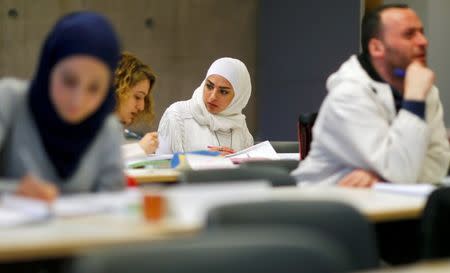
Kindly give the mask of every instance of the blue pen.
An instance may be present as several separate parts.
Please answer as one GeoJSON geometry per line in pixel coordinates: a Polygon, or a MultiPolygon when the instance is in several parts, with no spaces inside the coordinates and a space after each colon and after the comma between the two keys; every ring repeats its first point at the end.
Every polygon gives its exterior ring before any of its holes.
{"type": "Polygon", "coordinates": [[[137,139],[138,140],[142,139],[142,136],[134,132],[127,129],[124,129],[125,136],[131,138],[137,139]]]}
{"type": "Polygon", "coordinates": [[[404,78],[406,74],[405,70],[400,68],[395,68],[393,72],[393,75],[399,78],[404,78]]]}

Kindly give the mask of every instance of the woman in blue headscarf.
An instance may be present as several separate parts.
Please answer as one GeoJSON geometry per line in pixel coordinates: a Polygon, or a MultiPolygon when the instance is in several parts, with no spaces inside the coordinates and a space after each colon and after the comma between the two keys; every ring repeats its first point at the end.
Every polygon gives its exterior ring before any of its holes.
{"type": "Polygon", "coordinates": [[[49,200],[53,200],[60,192],[67,193],[122,189],[124,181],[120,152],[121,137],[121,128],[113,113],[115,106],[115,95],[112,87],[113,73],[116,67],[120,52],[119,42],[111,25],[104,17],[92,12],[71,13],[59,20],[49,34],[43,46],[37,70],[31,83],[10,79],[0,80],[0,188],[4,191],[12,191],[22,195],[49,200]]]}

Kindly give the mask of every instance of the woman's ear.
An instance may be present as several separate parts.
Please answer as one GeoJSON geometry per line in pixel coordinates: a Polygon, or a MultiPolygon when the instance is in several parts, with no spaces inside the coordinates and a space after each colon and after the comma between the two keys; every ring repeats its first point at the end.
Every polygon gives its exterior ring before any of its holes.
{"type": "Polygon", "coordinates": [[[372,38],[369,42],[368,46],[369,52],[371,56],[376,58],[383,57],[385,53],[385,49],[384,45],[381,40],[374,38],[372,38]]]}

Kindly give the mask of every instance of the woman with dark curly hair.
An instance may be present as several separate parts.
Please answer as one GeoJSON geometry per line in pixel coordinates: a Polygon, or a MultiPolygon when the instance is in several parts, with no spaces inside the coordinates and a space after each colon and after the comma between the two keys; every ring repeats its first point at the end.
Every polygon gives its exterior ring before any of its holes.
{"type": "MultiPolygon", "coordinates": [[[[156,78],[153,72],[149,66],[143,63],[131,53],[125,52],[122,53],[118,68],[116,69],[114,82],[117,101],[116,112],[121,122],[124,126],[129,126],[134,122],[139,121],[151,123],[154,118],[153,108],[154,104],[151,94],[156,78]]],[[[136,150],[150,154],[154,153],[158,145],[158,138],[156,132],[151,132],[141,137],[135,134],[135,138],[140,138],[138,145],[132,144],[136,150]]]]}

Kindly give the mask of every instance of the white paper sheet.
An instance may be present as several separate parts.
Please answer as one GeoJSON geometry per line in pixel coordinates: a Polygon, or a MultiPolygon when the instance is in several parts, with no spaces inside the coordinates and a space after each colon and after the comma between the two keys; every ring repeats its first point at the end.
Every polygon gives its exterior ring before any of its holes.
{"type": "Polygon", "coordinates": [[[277,154],[275,150],[272,146],[269,141],[265,141],[260,143],[230,155],[226,156],[228,158],[259,158],[272,159],[276,160],[280,159],[279,155],[277,154]]]}
{"type": "Polygon", "coordinates": [[[192,154],[187,153],[185,156],[186,161],[189,165],[191,169],[196,170],[216,169],[231,168],[235,168],[238,167],[232,163],[231,159],[220,156],[208,156],[204,155],[192,154]]]}
{"type": "Polygon", "coordinates": [[[388,192],[398,194],[418,196],[422,196],[425,197],[429,195],[430,193],[436,189],[436,186],[431,184],[403,184],[383,183],[376,183],[373,187],[374,190],[388,192]]]}
{"type": "Polygon", "coordinates": [[[34,199],[22,197],[10,194],[5,194],[2,198],[0,204],[0,227],[8,227],[35,221],[48,219],[52,217],[72,217],[103,213],[116,212],[124,211],[131,206],[140,204],[142,197],[141,192],[137,189],[127,189],[126,191],[110,193],[100,193],[78,194],[61,197],[50,205],[48,203],[34,199]]]}

